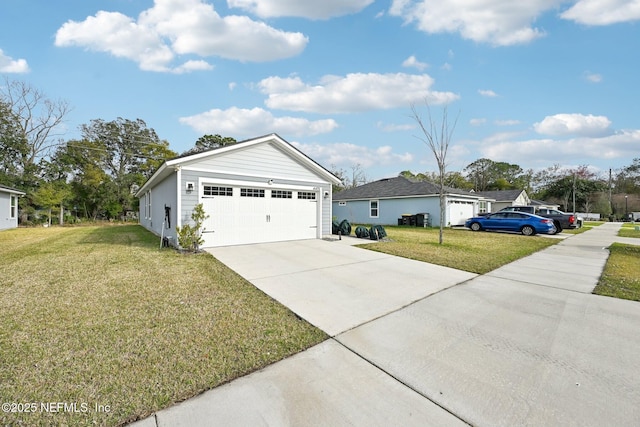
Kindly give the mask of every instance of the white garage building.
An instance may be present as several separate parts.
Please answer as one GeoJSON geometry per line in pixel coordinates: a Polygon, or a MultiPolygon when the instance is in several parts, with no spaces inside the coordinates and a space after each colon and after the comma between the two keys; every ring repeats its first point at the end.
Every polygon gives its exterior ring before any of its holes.
{"type": "Polygon", "coordinates": [[[176,243],[176,227],[191,223],[191,215],[195,206],[201,202],[209,217],[203,225],[203,247],[209,247],[320,238],[331,233],[332,206],[331,201],[332,184],[340,184],[338,178],[277,135],[273,134],[219,148],[166,161],[137,192],[140,203],[139,217],[141,225],[155,233],[169,238],[176,243]]]}

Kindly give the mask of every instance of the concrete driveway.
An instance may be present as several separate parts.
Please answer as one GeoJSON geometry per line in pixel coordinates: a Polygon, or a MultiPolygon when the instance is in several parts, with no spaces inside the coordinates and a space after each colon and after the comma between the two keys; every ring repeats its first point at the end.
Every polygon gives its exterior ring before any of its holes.
{"type": "Polygon", "coordinates": [[[475,274],[353,247],[351,243],[362,243],[363,239],[345,238],[340,241],[308,240],[215,248],[207,249],[211,254],[263,291],[289,308],[300,317],[333,336],[385,315],[442,290],[475,277],[475,274]]]}
{"type": "Polygon", "coordinates": [[[583,234],[572,236],[559,244],[481,276],[389,256],[348,246],[345,242],[307,241],[212,249],[212,253],[264,291],[334,337],[317,346],[158,413],[137,423],[135,427],[241,425],[289,426],[441,426],[450,425],[501,426],[640,426],[640,303],[593,295],[592,291],[608,257],[607,246],[616,241],[619,224],[604,224],[583,234]]]}

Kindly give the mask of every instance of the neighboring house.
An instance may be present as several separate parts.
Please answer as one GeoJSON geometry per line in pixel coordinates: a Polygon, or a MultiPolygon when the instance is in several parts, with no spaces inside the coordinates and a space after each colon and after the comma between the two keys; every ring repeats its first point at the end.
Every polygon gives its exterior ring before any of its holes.
{"type": "Polygon", "coordinates": [[[560,205],[559,204],[549,203],[542,201],[535,200],[531,200],[530,203],[531,206],[534,206],[538,208],[542,208],[559,210],[560,205]]]}
{"type": "Polygon", "coordinates": [[[496,212],[508,206],[520,206],[531,205],[532,202],[528,196],[525,190],[498,190],[492,191],[475,192],[475,194],[494,200],[486,211],[479,211],[479,213],[492,212],[496,212]]]}
{"type": "Polygon", "coordinates": [[[25,195],[25,193],[13,188],[0,185],[0,230],[15,228],[18,226],[18,200],[20,197],[25,195]]]}
{"type": "MultiPolygon", "coordinates": [[[[354,224],[367,224],[396,225],[403,215],[428,214],[433,227],[440,224],[439,186],[429,182],[416,182],[400,176],[399,177],[383,179],[353,188],[344,190],[334,194],[333,199],[333,213],[338,221],[345,219],[354,224]]],[[[462,190],[446,188],[446,197],[445,224],[452,226],[463,225],[467,218],[472,217],[478,211],[480,203],[490,201],[484,196],[462,190]]]]}
{"type": "Polygon", "coordinates": [[[141,225],[155,233],[169,238],[176,244],[176,227],[192,223],[191,215],[196,205],[202,203],[208,217],[203,224],[203,247],[208,247],[318,238],[331,234],[331,200],[332,184],[339,184],[341,180],[277,135],[271,134],[222,147],[165,161],[153,175],[135,194],[140,200],[139,216],[141,225]]]}

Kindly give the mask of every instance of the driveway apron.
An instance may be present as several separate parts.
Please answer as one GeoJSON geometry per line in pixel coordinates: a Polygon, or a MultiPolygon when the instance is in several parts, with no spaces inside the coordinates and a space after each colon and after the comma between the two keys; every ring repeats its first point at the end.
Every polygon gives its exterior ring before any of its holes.
{"type": "Polygon", "coordinates": [[[308,240],[215,248],[207,250],[214,256],[264,292],[291,309],[295,313],[332,336],[387,314],[449,287],[473,278],[475,274],[367,250],[351,246],[347,241],[316,240],[308,240]]]}

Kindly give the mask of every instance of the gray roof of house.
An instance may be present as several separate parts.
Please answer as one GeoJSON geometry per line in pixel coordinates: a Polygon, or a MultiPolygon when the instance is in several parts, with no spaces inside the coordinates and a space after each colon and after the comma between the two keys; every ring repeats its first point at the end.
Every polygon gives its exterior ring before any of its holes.
{"type": "Polygon", "coordinates": [[[517,189],[515,190],[505,190],[487,191],[477,192],[474,193],[483,196],[487,198],[493,199],[499,202],[504,202],[508,201],[510,202],[515,201],[521,194],[525,190],[517,189]]]}
{"type": "MultiPolygon", "coordinates": [[[[391,178],[387,178],[372,182],[356,187],[333,193],[333,200],[337,201],[379,198],[386,198],[416,196],[431,196],[439,194],[439,186],[433,183],[424,181],[413,181],[401,176],[391,178]]],[[[484,198],[484,196],[462,190],[445,187],[447,194],[456,194],[481,198],[484,198]]]]}

